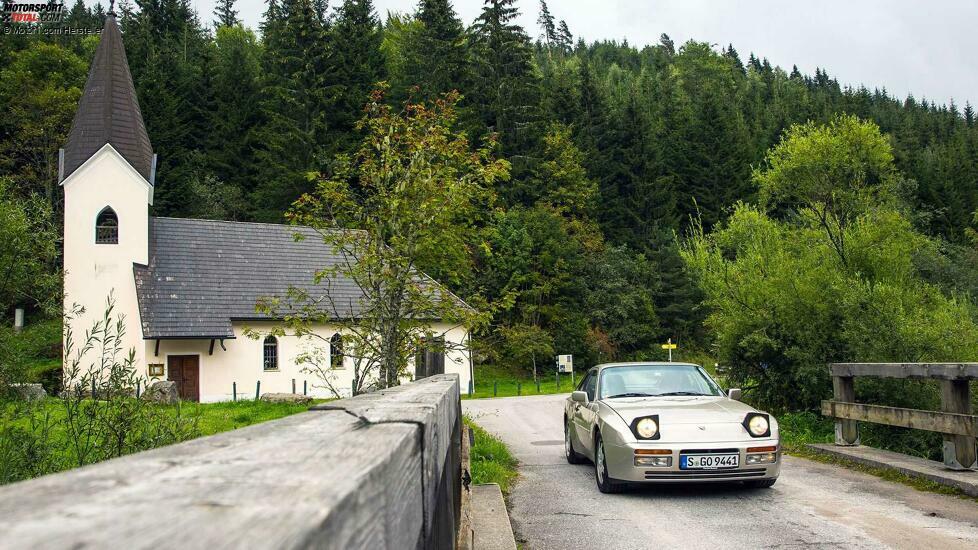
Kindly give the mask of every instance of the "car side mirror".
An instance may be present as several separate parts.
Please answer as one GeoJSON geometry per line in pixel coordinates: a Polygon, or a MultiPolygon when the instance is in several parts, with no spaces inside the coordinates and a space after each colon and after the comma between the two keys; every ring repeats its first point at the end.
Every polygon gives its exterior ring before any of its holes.
{"type": "Polygon", "coordinates": [[[571,395],[572,401],[578,403],[586,404],[588,400],[586,392],[582,391],[574,391],[571,395]]]}
{"type": "Polygon", "coordinates": [[[728,390],[728,398],[736,401],[740,401],[742,397],[742,390],[738,388],[732,388],[728,390]]]}

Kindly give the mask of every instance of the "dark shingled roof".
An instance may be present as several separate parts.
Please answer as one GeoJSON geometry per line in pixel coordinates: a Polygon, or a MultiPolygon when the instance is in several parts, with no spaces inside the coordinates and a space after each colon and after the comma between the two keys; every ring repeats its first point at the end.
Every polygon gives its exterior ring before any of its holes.
{"type": "MultiPolygon", "coordinates": [[[[361,291],[353,281],[342,277],[331,277],[317,285],[314,281],[315,272],[342,262],[342,255],[323,242],[322,237],[311,228],[272,224],[167,218],[150,218],[149,265],[134,265],[136,288],[144,338],[234,338],[231,320],[273,319],[255,311],[256,302],[261,297],[285,296],[290,286],[307,291],[315,299],[328,293],[342,318],[350,318],[358,314],[361,291]],[[307,235],[305,240],[296,241],[292,236],[297,232],[307,235]]],[[[437,289],[438,284],[426,278],[437,289]]]]}
{"type": "Polygon", "coordinates": [[[89,76],[75,116],[65,149],[63,178],[66,178],[108,142],[146,179],[150,180],[153,151],[140,110],[128,65],[121,34],[114,15],[110,14],[106,19],[104,29],[91,66],[89,76]]]}

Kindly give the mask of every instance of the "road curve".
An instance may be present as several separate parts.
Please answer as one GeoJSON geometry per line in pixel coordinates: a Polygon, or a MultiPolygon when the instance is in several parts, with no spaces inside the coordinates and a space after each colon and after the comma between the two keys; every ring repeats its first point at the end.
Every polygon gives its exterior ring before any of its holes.
{"type": "Polygon", "coordinates": [[[617,496],[598,493],[591,464],[572,467],[563,459],[561,415],[564,395],[463,400],[463,410],[481,426],[503,438],[520,461],[521,476],[510,495],[512,521],[517,540],[530,549],[596,548],[607,549],[674,548],[890,548],[927,549],[978,548],[978,504],[970,500],[916,491],[909,487],[843,468],[786,456],[778,483],[771,489],[751,490],[735,485],[674,486],[634,490],[617,496]]]}

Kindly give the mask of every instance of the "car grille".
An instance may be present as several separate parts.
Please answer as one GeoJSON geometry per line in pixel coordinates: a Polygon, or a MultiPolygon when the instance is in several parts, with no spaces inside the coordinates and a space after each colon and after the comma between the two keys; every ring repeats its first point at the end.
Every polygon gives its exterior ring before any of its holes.
{"type": "Polygon", "coordinates": [[[760,477],[765,476],[765,468],[757,469],[702,470],[676,471],[665,472],[661,471],[645,471],[645,479],[650,480],[681,480],[704,479],[714,479],[719,478],[734,479],[760,477]]]}
{"type": "Polygon", "coordinates": [[[725,449],[685,449],[678,452],[682,455],[683,454],[735,454],[739,453],[739,449],[735,448],[727,448],[725,449]]]}

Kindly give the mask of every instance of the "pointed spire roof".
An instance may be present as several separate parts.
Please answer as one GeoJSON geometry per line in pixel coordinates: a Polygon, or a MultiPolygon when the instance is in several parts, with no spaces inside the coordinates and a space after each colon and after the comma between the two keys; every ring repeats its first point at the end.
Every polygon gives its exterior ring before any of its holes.
{"type": "Polygon", "coordinates": [[[151,175],[153,151],[139,106],[127,60],[120,30],[114,13],[110,11],[106,18],[103,32],[92,63],[86,85],[80,100],[65,150],[63,178],[66,178],[108,142],[149,182],[151,175]]]}

